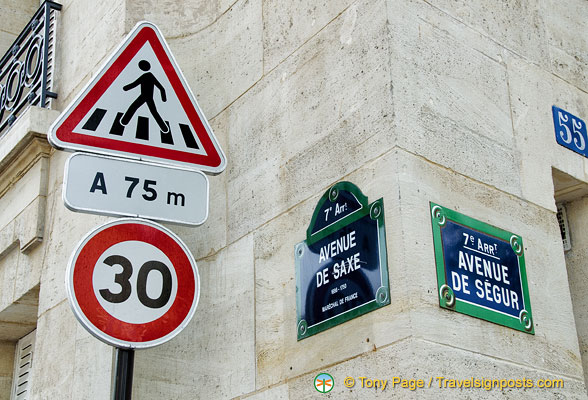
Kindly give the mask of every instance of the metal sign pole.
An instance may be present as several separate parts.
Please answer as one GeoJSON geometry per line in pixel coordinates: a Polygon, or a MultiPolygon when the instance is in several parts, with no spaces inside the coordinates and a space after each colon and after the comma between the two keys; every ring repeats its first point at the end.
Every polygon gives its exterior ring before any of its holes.
{"type": "Polygon", "coordinates": [[[112,399],[115,400],[131,400],[133,375],[134,359],[134,350],[130,349],[124,349],[116,347],[116,364],[114,388],[112,399]]]}

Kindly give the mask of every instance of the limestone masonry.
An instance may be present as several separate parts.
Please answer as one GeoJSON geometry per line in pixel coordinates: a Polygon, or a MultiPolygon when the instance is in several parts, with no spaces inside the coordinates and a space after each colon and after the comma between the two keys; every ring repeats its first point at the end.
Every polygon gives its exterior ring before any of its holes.
{"type": "MultiPolygon", "coordinates": [[[[588,367],[588,158],[557,143],[552,105],[588,122],[588,2],[584,0],[333,0],[329,1],[227,0],[63,0],[56,16],[51,90],[58,94],[47,109],[28,105],[0,135],[0,399],[109,399],[114,382],[113,348],[94,338],[77,321],[67,299],[64,281],[68,260],[79,242],[91,229],[115,218],[75,212],[66,208],[62,197],[64,168],[70,152],[53,149],[46,138],[49,128],[139,21],[150,21],[159,27],[225,154],[227,165],[223,173],[208,176],[210,205],[207,222],[198,227],[164,224],[187,244],[199,267],[201,294],[194,318],[179,335],[161,346],[135,351],[133,390],[134,399],[342,399],[437,398],[587,399],[588,367]],[[295,245],[303,241],[318,201],[330,187],[345,180],[356,185],[371,201],[383,198],[390,304],[298,341],[295,245]],[[534,335],[440,307],[431,211],[431,202],[520,236],[522,240],[534,335]],[[31,357],[28,383],[18,388],[18,359],[31,357]],[[324,372],[335,380],[331,392],[322,393],[314,379],[324,372]],[[564,251],[560,226],[565,224],[572,249],[564,251]],[[486,380],[504,380],[504,384],[488,388],[486,380]]],[[[456,267],[473,275],[466,290],[522,308],[522,296],[494,285],[511,284],[505,265],[463,253],[456,267]]],[[[40,5],[38,0],[0,0],[0,55],[8,52],[40,5]]],[[[366,269],[361,255],[316,278],[316,286],[366,269]]],[[[356,231],[320,249],[321,262],[360,245],[356,231]]],[[[16,89],[0,73],[0,123],[13,111],[4,108],[16,89]]],[[[147,99],[132,118],[149,114],[147,99]]],[[[581,141],[579,124],[570,137],[581,141]]],[[[138,99],[138,87],[127,94],[138,99]]],[[[155,100],[163,101],[156,87],[155,100]]]]}

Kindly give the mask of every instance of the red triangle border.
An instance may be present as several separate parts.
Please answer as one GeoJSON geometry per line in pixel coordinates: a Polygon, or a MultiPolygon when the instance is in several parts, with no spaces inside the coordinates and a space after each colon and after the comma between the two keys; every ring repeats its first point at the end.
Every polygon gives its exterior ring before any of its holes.
{"type": "Polygon", "coordinates": [[[184,82],[177,72],[175,65],[167,54],[163,37],[159,37],[155,26],[149,23],[142,23],[137,26],[107,64],[105,72],[91,83],[75,107],[68,107],[68,113],[63,121],[56,129],[52,128],[59,145],[68,148],[68,144],[78,145],[90,151],[94,148],[100,153],[112,151],[118,153],[128,153],[136,158],[142,156],[153,157],[164,163],[176,161],[195,167],[202,166],[213,172],[221,172],[225,165],[224,155],[220,149],[216,147],[211,138],[212,132],[207,129],[202,120],[203,116],[196,110],[197,104],[184,86],[184,82]],[[130,62],[147,41],[150,44],[201,143],[206,154],[197,154],[144,144],[127,142],[101,137],[80,134],[73,131],[130,62]]]}

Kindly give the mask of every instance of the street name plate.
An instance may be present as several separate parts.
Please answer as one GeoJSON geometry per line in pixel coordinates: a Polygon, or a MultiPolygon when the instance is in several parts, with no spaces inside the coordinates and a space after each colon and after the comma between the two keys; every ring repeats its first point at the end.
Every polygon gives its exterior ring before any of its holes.
{"type": "Polygon", "coordinates": [[[63,198],[66,206],[70,210],[105,215],[138,217],[192,226],[203,224],[208,216],[209,185],[207,177],[199,171],[103,156],[92,155],[84,153],[75,153],[67,160],[65,172],[63,198]]]}
{"type": "Polygon", "coordinates": [[[430,203],[437,273],[439,302],[441,307],[479,318],[528,333],[534,334],[533,322],[526,274],[523,241],[520,236],[477,220],[436,204],[430,203]]]}
{"type": "Polygon", "coordinates": [[[390,303],[383,204],[383,198],[368,205],[368,200],[355,185],[349,182],[339,182],[324,194],[317,204],[310,225],[307,230],[307,239],[297,244],[295,250],[297,289],[297,335],[300,340],[381,307],[390,303]]]}

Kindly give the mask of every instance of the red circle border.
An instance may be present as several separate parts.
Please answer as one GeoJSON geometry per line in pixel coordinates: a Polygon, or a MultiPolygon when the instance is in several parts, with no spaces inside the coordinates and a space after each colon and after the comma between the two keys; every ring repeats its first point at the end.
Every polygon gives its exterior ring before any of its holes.
{"type": "Polygon", "coordinates": [[[183,247],[169,234],[153,225],[139,222],[115,221],[114,223],[106,224],[91,234],[78,249],[71,262],[71,269],[70,276],[73,281],[73,297],[77,303],[82,314],[94,327],[106,335],[121,341],[136,343],[149,342],[164,338],[180,326],[189,315],[193,304],[196,300],[196,266],[192,264],[192,258],[187,255],[183,247]],[[118,243],[131,240],[144,242],[155,246],[167,256],[175,269],[178,282],[177,294],[171,307],[164,315],[153,321],[143,324],[128,323],[117,319],[110,314],[101,306],[96,297],[92,282],[93,272],[99,258],[110,247],[118,243]]]}

